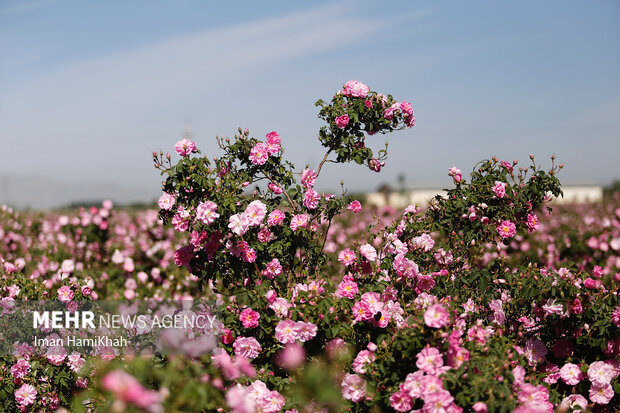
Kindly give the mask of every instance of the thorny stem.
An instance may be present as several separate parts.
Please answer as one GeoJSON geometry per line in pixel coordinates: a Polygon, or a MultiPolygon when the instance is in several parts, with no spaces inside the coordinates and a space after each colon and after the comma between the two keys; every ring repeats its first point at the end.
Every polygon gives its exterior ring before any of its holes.
{"type": "Polygon", "coordinates": [[[331,147],[326,153],[323,159],[320,163],[317,172],[317,177],[318,177],[325,162],[326,162],[329,155],[332,151],[331,147]]]}
{"type": "Polygon", "coordinates": [[[325,236],[324,234],[323,242],[321,248],[321,253],[323,252],[326,241],[328,234],[332,222],[331,218],[328,222],[328,225],[325,231],[325,236]]]}

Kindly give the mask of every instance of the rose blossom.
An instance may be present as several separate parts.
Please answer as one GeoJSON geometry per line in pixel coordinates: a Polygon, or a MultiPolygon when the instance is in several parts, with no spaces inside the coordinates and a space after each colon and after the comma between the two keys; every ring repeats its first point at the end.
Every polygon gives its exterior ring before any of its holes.
{"type": "Polygon", "coordinates": [[[588,401],[582,395],[578,394],[571,394],[562,400],[558,407],[558,411],[576,411],[576,408],[579,407],[581,411],[585,411],[587,407],[588,401]]]}
{"type": "Polygon", "coordinates": [[[335,122],[338,128],[342,129],[346,127],[346,126],[349,122],[349,116],[345,114],[346,115],[339,116],[334,119],[335,122]]]}
{"type": "Polygon", "coordinates": [[[258,411],[265,413],[273,413],[280,412],[284,406],[286,401],[282,395],[276,390],[272,390],[267,392],[266,394],[261,397],[257,399],[257,403],[258,411]]]}
{"type": "Polygon", "coordinates": [[[30,405],[35,401],[37,393],[35,387],[29,384],[23,384],[19,389],[15,391],[14,395],[16,400],[19,405],[24,407],[30,405]]]}
{"type": "Polygon", "coordinates": [[[589,390],[589,397],[591,401],[597,404],[608,404],[611,399],[612,399],[614,395],[614,391],[611,385],[609,384],[598,385],[593,383],[589,390]]]}
{"type": "Polygon", "coordinates": [[[11,367],[10,371],[13,376],[17,379],[21,378],[28,374],[30,370],[30,363],[25,359],[19,359],[16,364],[11,367]]]}
{"type": "Polygon", "coordinates": [[[249,157],[250,160],[253,165],[263,165],[266,163],[269,156],[268,148],[266,144],[262,142],[259,142],[251,149],[249,157]]]}
{"type": "Polygon", "coordinates": [[[413,401],[409,395],[403,390],[399,390],[398,392],[393,393],[390,397],[390,404],[393,409],[399,412],[407,412],[411,410],[413,406],[413,401]]]}
{"type": "Polygon", "coordinates": [[[462,178],[462,172],[459,168],[455,167],[451,167],[449,170],[449,176],[453,177],[454,181],[458,183],[461,182],[462,178]]]}
{"type": "Polygon", "coordinates": [[[540,226],[538,217],[535,213],[531,213],[527,215],[527,220],[526,224],[530,232],[537,230],[540,226]]]}
{"type": "Polygon", "coordinates": [[[70,287],[68,286],[63,286],[58,289],[57,293],[58,295],[58,299],[62,302],[67,302],[73,299],[74,295],[74,294],[70,287]]]}
{"type": "Polygon", "coordinates": [[[513,168],[511,164],[507,161],[501,161],[500,164],[503,167],[508,170],[511,175],[513,172],[513,168]]]}
{"type": "Polygon", "coordinates": [[[217,203],[210,201],[206,201],[201,203],[200,203],[196,209],[196,219],[201,222],[208,225],[212,223],[220,216],[217,212],[217,203]]]}
{"type": "Polygon", "coordinates": [[[258,356],[262,349],[260,343],[253,337],[244,337],[240,336],[235,339],[233,344],[235,355],[244,357],[248,359],[254,359],[258,356]]]}
{"type": "Polygon", "coordinates": [[[353,299],[358,292],[358,287],[356,283],[352,280],[343,280],[339,285],[335,293],[336,296],[340,298],[348,298],[353,299]]]}
{"type": "Polygon", "coordinates": [[[377,258],[377,253],[375,249],[372,245],[368,244],[364,244],[360,247],[360,251],[361,255],[365,257],[368,261],[372,262],[376,260],[377,258]]]}
{"type": "Polygon", "coordinates": [[[258,326],[259,322],[260,314],[257,312],[249,308],[245,308],[241,313],[239,317],[240,321],[241,321],[244,328],[254,328],[258,326]]]}
{"type": "Polygon", "coordinates": [[[279,186],[273,183],[269,183],[268,186],[268,187],[274,194],[278,195],[283,193],[283,189],[279,186]]]}
{"type": "Polygon", "coordinates": [[[244,214],[248,220],[249,226],[257,226],[261,224],[264,219],[266,215],[267,210],[267,206],[259,200],[255,200],[250,203],[246,208],[244,214]]]}
{"type": "Polygon", "coordinates": [[[353,264],[355,262],[356,258],[355,252],[348,248],[346,248],[339,253],[338,257],[338,261],[342,262],[345,266],[349,266],[353,264]]]}
{"type": "Polygon", "coordinates": [[[347,209],[357,214],[361,213],[362,209],[361,203],[357,200],[355,200],[348,204],[347,209]]]}
{"type": "Polygon", "coordinates": [[[515,224],[508,220],[504,220],[497,226],[497,230],[499,234],[502,238],[512,238],[516,233],[516,228],[515,224]]]}
{"type": "Polygon", "coordinates": [[[361,374],[365,374],[367,371],[367,367],[376,360],[376,355],[368,350],[361,350],[357,355],[352,363],[352,367],[355,373],[361,374]]]}
{"type": "Polygon", "coordinates": [[[285,217],[285,213],[281,211],[276,209],[271,212],[268,217],[267,221],[268,225],[273,226],[275,226],[281,224],[285,217]]]}
{"type": "Polygon", "coordinates": [[[295,322],[291,320],[282,320],[276,325],[275,336],[278,341],[283,344],[294,343],[298,339],[298,335],[295,322]]]}
{"type": "Polygon", "coordinates": [[[385,162],[381,162],[378,160],[374,158],[372,158],[369,162],[368,166],[370,170],[379,173],[384,165],[385,165],[385,162]]]}
{"type": "Polygon", "coordinates": [[[299,228],[307,228],[308,226],[308,221],[310,217],[309,215],[304,213],[305,214],[298,214],[293,216],[291,220],[290,228],[294,231],[295,231],[299,228]]]}
{"type": "Polygon", "coordinates": [[[270,279],[272,279],[281,274],[283,270],[279,260],[275,258],[268,263],[264,272],[265,276],[270,279]]]}
{"type": "Polygon", "coordinates": [[[230,228],[232,232],[240,236],[246,233],[249,227],[250,222],[247,216],[243,213],[239,213],[231,216],[230,215],[228,228],[230,228]]]}
{"type": "Polygon", "coordinates": [[[590,381],[599,386],[609,384],[615,375],[615,371],[613,367],[609,364],[603,361],[597,361],[590,364],[587,374],[590,381]]]}
{"type": "Polygon", "coordinates": [[[398,102],[394,102],[390,107],[385,109],[383,112],[383,117],[388,120],[390,121],[392,120],[394,116],[394,112],[400,108],[400,106],[398,102]]]}
{"type": "Polygon", "coordinates": [[[477,402],[472,406],[472,410],[473,410],[477,413],[487,413],[488,409],[487,405],[483,402],[477,402]]]}
{"type": "Polygon", "coordinates": [[[346,82],[344,86],[343,91],[346,96],[364,98],[368,95],[369,91],[369,87],[361,82],[355,80],[351,80],[346,82]]]}
{"type": "Polygon", "coordinates": [[[358,301],[354,303],[354,304],[351,310],[353,314],[355,321],[363,321],[370,320],[374,315],[367,302],[362,301],[358,301]]]}
{"type": "Polygon", "coordinates": [[[112,392],[117,399],[130,403],[147,410],[157,410],[161,409],[160,402],[161,397],[158,392],[144,388],[133,376],[121,370],[114,370],[102,378],[102,387],[106,390],[112,392]]]}
{"type": "Polygon", "coordinates": [[[361,401],[364,397],[366,393],[366,381],[360,376],[356,374],[346,374],[341,384],[342,397],[355,403],[361,401]]]}
{"type": "Polygon", "coordinates": [[[303,204],[307,209],[312,210],[317,208],[318,204],[319,204],[320,196],[314,189],[310,188],[309,188],[304,195],[303,204]]]}
{"type": "Polygon", "coordinates": [[[302,365],[305,360],[305,356],[306,352],[303,346],[297,343],[287,343],[284,348],[278,355],[276,360],[276,364],[281,367],[287,369],[294,369],[302,365]]]}
{"type": "Polygon", "coordinates": [[[272,131],[266,135],[267,139],[266,138],[267,151],[270,155],[276,153],[280,150],[281,139],[278,133],[274,131],[272,131]]]}
{"type": "Polygon", "coordinates": [[[188,139],[184,139],[182,140],[177,142],[174,147],[176,152],[181,156],[186,156],[193,152],[196,152],[197,148],[194,142],[188,139]]]}
{"type": "Polygon", "coordinates": [[[495,181],[493,188],[492,188],[495,195],[499,198],[504,198],[506,194],[506,183],[499,181],[495,181]]]}
{"type": "Polygon", "coordinates": [[[440,352],[437,348],[433,347],[425,347],[416,355],[417,359],[416,366],[421,370],[428,374],[434,375],[440,372],[440,368],[444,364],[442,356],[440,352]]]}
{"type": "Polygon", "coordinates": [[[317,175],[315,170],[313,169],[304,169],[306,170],[302,171],[301,177],[301,181],[302,185],[306,188],[311,188],[314,186],[317,175]]]}
{"type": "Polygon", "coordinates": [[[569,385],[574,385],[578,384],[581,380],[583,375],[578,366],[571,363],[566,363],[560,370],[560,376],[563,382],[569,385]]]}
{"type": "Polygon", "coordinates": [[[449,316],[447,310],[440,304],[433,304],[426,309],[424,316],[424,320],[426,325],[433,328],[440,328],[446,326],[449,322],[449,316]]]}

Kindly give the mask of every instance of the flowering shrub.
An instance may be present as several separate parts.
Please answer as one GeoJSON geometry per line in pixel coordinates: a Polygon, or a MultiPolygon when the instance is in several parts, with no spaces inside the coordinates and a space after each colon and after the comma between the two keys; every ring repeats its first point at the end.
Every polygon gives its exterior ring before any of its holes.
{"type": "Polygon", "coordinates": [[[342,194],[321,194],[314,189],[324,164],[355,161],[379,173],[388,153],[383,149],[376,156],[366,142],[372,135],[415,126],[412,105],[372,91],[361,82],[350,81],[328,102],[318,101],[319,117],[326,121],[318,136],[327,153],[317,168],[298,171],[283,158],[282,139],[276,131],[259,140],[243,129],[232,139],[218,139],[222,154],[213,158],[203,155],[189,138],[174,145],[180,160],[154,152],[154,162],[165,178],[157,216],[152,211],[132,216],[114,211],[111,205],[80,211],[79,216],[24,217],[5,209],[2,222],[2,302],[49,297],[68,303],[83,299],[128,298],[216,299],[223,303],[221,350],[197,356],[114,357],[105,360],[30,356],[17,342],[15,356],[5,357],[0,388],[6,411],[53,411],[60,405],[79,411],[200,411],[220,408],[235,412],[322,411],[544,411],[584,409],[611,410],[617,401],[620,346],[619,260],[620,204],[618,199],[594,209],[549,216],[548,195],[561,195],[555,161],[548,172],[538,167],[532,155],[530,167],[516,169],[519,163],[490,159],[477,164],[468,176],[455,166],[447,171],[455,185],[424,210],[412,204],[402,212],[391,210],[369,211],[361,203],[342,194]]]}

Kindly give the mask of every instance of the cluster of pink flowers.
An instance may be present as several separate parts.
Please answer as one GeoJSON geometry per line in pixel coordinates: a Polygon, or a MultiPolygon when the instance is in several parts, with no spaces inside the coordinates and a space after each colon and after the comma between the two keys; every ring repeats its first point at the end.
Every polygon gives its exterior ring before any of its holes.
{"type": "Polygon", "coordinates": [[[451,176],[454,180],[457,183],[461,182],[462,178],[462,173],[460,169],[456,167],[451,167],[449,170],[449,176],[451,176]]]}
{"type": "Polygon", "coordinates": [[[264,165],[267,161],[270,156],[280,151],[281,147],[280,146],[281,142],[280,135],[273,131],[269,133],[268,132],[266,142],[259,142],[255,144],[252,148],[250,152],[249,159],[253,165],[264,165]]]}
{"type": "Polygon", "coordinates": [[[263,273],[267,278],[272,279],[281,274],[283,270],[282,266],[277,258],[273,258],[267,265],[263,273]]]}
{"type": "Polygon", "coordinates": [[[383,111],[384,118],[391,121],[394,116],[394,111],[401,110],[404,116],[405,120],[405,124],[409,127],[413,127],[415,124],[415,119],[411,103],[404,101],[406,102],[396,102],[388,108],[383,111]]]}
{"type": "Polygon", "coordinates": [[[276,325],[275,336],[278,341],[283,344],[292,343],[297,341],[304,342],[308,341],[315,337],[317,332],[317,328],[316,324],[299,321],[297,322],[290,320],[282,320],[276,325]]]}
{"type": "Polygon", "coordinates": [[[343,88],[339,93],[341,93],[349,97],[364,98],[368,95],[370,90],[368,86],[358,81],[354,80],[351,80],[346,82],[343,88]]]}
{"type": "Polygon", "coordinates": [[[247,387],[238,384],[230,388],[226,394],[226,402],[232,413],[251,413],[259,411],[266,413],[275,413],[281,411],[285,403],[285,399],[280,393],[275,390],[270,391],[263,381],[257,380],[247,387]]]}
{"type": "Polygon", "coordinates": [[[230,216],[228,228],[235,234],[241,236],[245,234],[251,226],[260,226],[267,215],[267,206],[259,200],[253,200],[246,208],[244,212],[235,214],[230,216]]]}
{"type": "Polygon", "coordinates": [[[424,370],[419,370],[409,374],[406,379],[401,385],[399,391],[390,395],[390,406],[399,412],[403,412],[410,411],[413,407],[414,401],[420,399],[423,401],[422,412],[451,411],[461,411],[454,403],[454,398],[443,386],[442,380],[438,375],[428,374],[424,370]]]}

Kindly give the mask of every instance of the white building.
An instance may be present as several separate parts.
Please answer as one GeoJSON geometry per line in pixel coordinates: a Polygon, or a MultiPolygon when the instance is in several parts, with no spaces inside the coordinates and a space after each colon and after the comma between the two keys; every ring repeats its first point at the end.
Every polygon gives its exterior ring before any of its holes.
{"type": "MultiPolygon", "coordinates": [[[[366,194],[366,204],[373,206],[382,207],[388,205],[399,210],[411,204],[416,204],[422,206],[427,206],[431,200],[437,195],[445,195],[444,190],[437,188],[430,188],[428,189],[414,189],[402,192],[398,191],[386,192],[375,192],[366,194]]],[[[603,189],[601,186],[592,185],[588,186],[562,186],[564,196],[559,198],[554,198],[552,202],[558,204],[597,202],[601,201],[603,197],[603,189]]]]}

